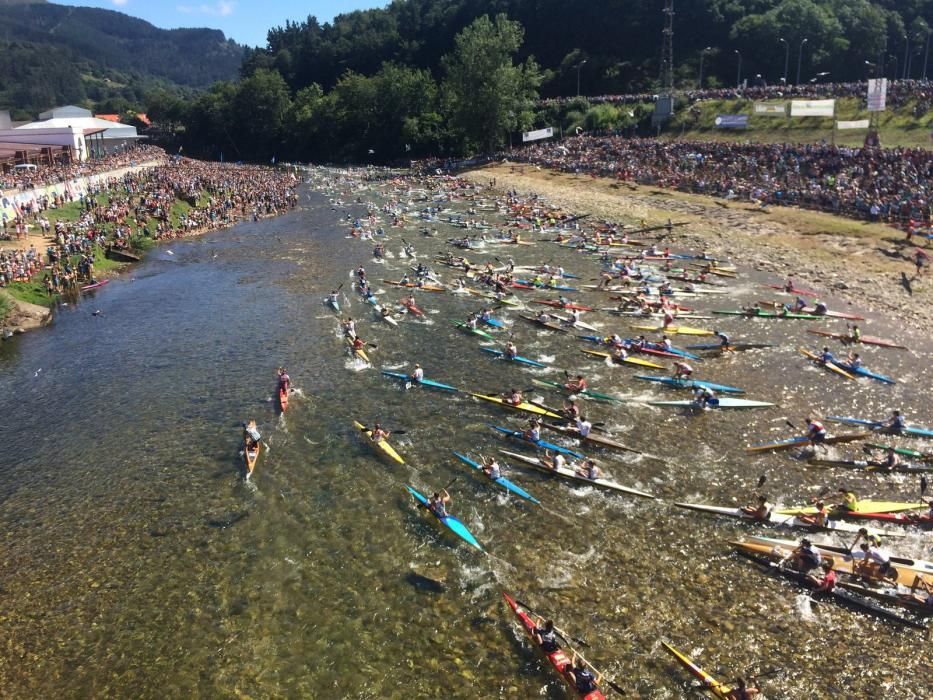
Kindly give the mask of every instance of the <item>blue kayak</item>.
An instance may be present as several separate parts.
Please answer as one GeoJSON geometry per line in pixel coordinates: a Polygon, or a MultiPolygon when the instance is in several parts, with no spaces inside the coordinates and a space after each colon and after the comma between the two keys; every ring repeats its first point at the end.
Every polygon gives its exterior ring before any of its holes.
{"type": "Polygon", "coordinates": [[[514,282],[523,285],[543,289],[550,289],[562,291],[579,291],[578,288],[566,285],[558,284],[537,284],[530,280],[520,279],[515,279],[514,282]]]}
{"type": "Polygon", "coordinates": [[[411,379],[409,375],[402,373],[383,370],[382,375],[401,380],[411,384],[434,388],[446,391],[456,392],[460,390],[455,387],[444,384],[425,378],[420,382],[416,382],[411,379]]]}
{"type": "Polygon", "coordinates": [[[670,377],[657,377],[641,375],[635,375],[636,379],[661,383],[674,388],[689,389],[693,389],[705,387],[714,391],[739,394],[745,393],[743,389],[726,385],[718,384],[702,380],[692,379],[681,379],[670,377]]]}
{"type": "Polygon", "coordinates": [[[482,351],[495,355],[501,359],[525,364],[536,367],[547,367],[546,364],[520,356],[516,356],[510,360],[511,359],[506,357],[504,352],[489,348],[481,348],[482,351]]]}
{"type": "Polygon", "coordinates": [[[500,320],[492,318],[487,319],[479,318],[480,322],[485,323],[485,324],[495,328],[504,328],[506,324],[500,320]]]}
{"type": "Polygon", "coordinates": [[[674,347],[666,348],[661,343],[649,343],[651,342],[645,344],[649,349],[653,349],[670,353],[698,361],[702,361],[701,357],[686,350],[674,347]]]}
{"type": "Polygon", "coordinates": [[[522,432],[490,424],[490,427],[506,435],[535,446],[541,449],[547,449],[580,459],[584,459],[585,455],[570,449],[542,440],[535,442],[527,439],[522,432]]]}
{"type": "MultiPolygon", "coordinates": [[[[827,420],[848,424],[868,426],[874,429],[878,429],[883,427],[884,421],[873,421],[865,419],[860,419],[851,417],[829,416],[827,420]]],[[[919,427],[907,426],[899,433],[906,436],[924,437],[933,438],[933,430],[919,427]]]]}
{"type": "Polygon", "coordinates": [[[854,375],[866,377],[888,384],[894,384],[897,382],[889,377],[871,371],[862,366],[858,367],[854,367],[849,363],[835,362],[836,365],[854,375]]]}
{"type": "MultiPolygon", "coordinates": [[[[540,504],[540,501],[525,491],[509,480],[501,476],[498,479],[491,480],[511,492],[535,504],[540,504]]],[[[453,454],[465,463],[474,469],[485,475],[482,465],[466,456],[454,450],[453,454]]]]}
{"type": "Polygon", "coordinates": [[[443,525],[463,540],[480,551],[484,551],[482,547],[475,538],[466,526],[454,516],[450,515],[439,517],[428,507],[428,501],[426,497],[413,488],[406,485],[406,488],[416,500],[438,520],[443,525]]]}

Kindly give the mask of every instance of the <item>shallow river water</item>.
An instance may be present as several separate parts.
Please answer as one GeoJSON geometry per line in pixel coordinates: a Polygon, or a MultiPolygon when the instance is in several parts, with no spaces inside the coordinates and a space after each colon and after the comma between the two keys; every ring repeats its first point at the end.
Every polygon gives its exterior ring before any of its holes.
{"type": "MultiPolygon", "coordinates": [[[[675,499],[731,506],[745,502],[763,472],[773,501],[799,504],[824,487],[851,486],[867,498],[915,500],[918,480],[809,468],[783,453],[748,458],[742,448],[751,442],[790,436],[808,413],[882,416],[900,406],[915,424],[931,426],[929,341],[872,318],[869,332],[903,341],[913,350],[864,349],[865,366],[898,378],[897,386],[841,380],[804,363],[795,346],[816,347],[803,321],[697,320],[690,325],[716,324],[743,338],[781,345],[696,364],[699,376],[746,388],[748,398],[776,402],[776,409],[691,414],[639,405],[587,404],[587,412],[626,443],[661,459],[591,450],[616,481],[658,495],[654,502],[570,484],[515,466],[507,474],[543,502],[529,507],[478,478],[450,454],[524,449],[500,440],[487,424],[522,427],[524,419],[468,397],[405,387],[380,375],[380,366],[409,371],[419,361],[432,379],[479,392],[531,387],[532,377],[562,379],[560,369],[530,370],[491,359],[449,323],[482,307],[472,296],[418,293],[428,320],[403,319],[397,331],[378,321],[352,290],[350,271],[362,262],[384,301],[402,296],[376,280],[400,277],[409,262],[399,257],[403,235],[427,262],[456,230],[441,226],[437,239],[389,229],[387,264],[373,263],[370,243],[347,239],[343,218],[365,208],[334,206],[323,193],[304,190],[300,209],[285,216],[158,247],[145,262],[78,303],[60,307],[52,326],[0,345],[0,412],[6,444],[0,460],[0,697],[246,697],[399,698],[564,697],[563,685],[533,652],[500,597],[503,590],[554,616],[558,626],[587,641],[586,656],[634,697],[661,699],[692,695],[687,677],[659,645],[667,639],[725,680],[750,670],[787,669],[763,682],[767,697],[928,698],[933,694],[928,649],[921,636],[828,604],[809,606],[796,589],[731,553],[728,541],[756,531],[745,524],[673,508],[675,499]],[[460,545],[415,508],[403,485],[430,491],[455,479],[452,508],[490,552],[486,556],[460,545]],[[343,305],[371,347],[372,369],[346,358],[334,314],[320,303],[325,293],[342,282],[343,305]],[[352,427],[353,419],[406,431],[391,440],[408,464],[382,462],[352,427]],[[251,484],[242,480],[240,421],[256,418],[265,446],[251,484]],[[296,391],[285,417],[274,412],[275,367],[287,365],[296,391]],[[416,574],[442,583],[429,587],[416,574]]],[[[682,397],[631,377],[639,372],[587,358],[573,337],[541,332],[506,311],[521,353],[586,376],[597,389],[635,399],[682,397]]],[[[512,251],[517,262],[557,261],[588,280],[599,270],[597,260],[544,243],[512,251]]],[[[727,308],[765,297],[760,278],[745,270],[729,298],[690,300],[701,308],[727,308]]],[[[908,556],[932,558],[929,533],[916,530],[890,546],[908,556]]],[[[586,320],[625,335],[628,319],[593,313],[586,320]]],[[[380,191],[360,190],[342,198],[383,201],[380,191]]],[[[469,257],[481,262],[504,253],[492,246],[469,257]]],[[[531,393],[559,406],[560,397],[537,389],[531,393]]],[[[572,296],[607,306],[592,292],[572,296]]],[[[836,455],[855,455],[858,447],[838,446],[836,455]]]]}

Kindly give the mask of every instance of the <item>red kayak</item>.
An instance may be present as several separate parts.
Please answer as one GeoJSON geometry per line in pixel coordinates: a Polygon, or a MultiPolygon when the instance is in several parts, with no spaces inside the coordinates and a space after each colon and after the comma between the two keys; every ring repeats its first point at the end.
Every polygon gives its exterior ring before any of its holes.
{"type": "Polygon", "coordinates": [[[784,285],[762,285],[763,287],[782,291],[786,293],[795,294],[808,297],[816,297],[821,296],[816,291],[809,290],[793,287],[789,289],[784,285]]]}
{"type": "Polygon", "coordinates": [[[288,390],[284,387],[280,387],[278,394],[278,399],[281,412],[284,413],[286,412],[288,405],[288,390]]]}
{"type": "MultiPolygon", "coordinates": [[[[524,628],[532,643],[548,661],[557,672],[571,691],[573,697],[583,700],[605,700],[604,694],[598,689],[585,693],[578,691],[571,675],[563,670],[571,665],[571,659],[560,647],[552,652],[546,652],[535,642],[534,633],[537,624],[521,606],[507,594],[503,593],[504,598],[524,628]]],[[[595,669],[591,669],[598,679],[599,675],[595,669]]],[[[543,626],[544,619],[539,620],[543,626]]]]}
{"type": "MultiPolygon", "coordinates": [[[[868,335],[862,335],[859,340],[860,344],[871,345],[896,349],[901,349],[908,350],[907,346],[902,345],[890,340],[868,335]]],[[[837,339],[845,343],[847,342],[851,343],[850,336],[846,333],[834,332],[811,329],[807,329],[807,332],[815,335],[837,339]]]]}
{"type": "Polygon", "coordinates": [[[576,304],[562,304],[561,302],[552,300],[545,300],[535,299],[533,303],[551,306],[551,307],[583,311],[595,311],[594,307],[576,304]]]}
{"type": "Polygon", "coordinates": [[[90,291],[101,287],[109,283],[110,279],[105,279],[98,282],[91,284],[85,285],[81,287],[81,291],[84,292],[90,291]]]}
{"type": "Polygon", "coordinates": [[[895,513],[865,513],[864,512],[847,512],[846,517],[877,520],[898,523],[904,525],[917,525],[933,523],[933,516],[930,512],[924,513],[905,513],[901,512],[895,513]]]}
{"type": "Polygon", "coordinates": [[[402,304],[409,312],[418,317],[423,317],[424,313],[419,307],[412,303],[401,302],[402,304]]]}

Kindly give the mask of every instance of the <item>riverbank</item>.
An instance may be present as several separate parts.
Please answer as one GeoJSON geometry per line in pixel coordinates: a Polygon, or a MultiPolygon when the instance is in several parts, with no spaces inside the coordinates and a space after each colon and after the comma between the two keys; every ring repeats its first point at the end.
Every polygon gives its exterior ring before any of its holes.
{"type": "Polygon", "coordinates": [[[890,316],[915,329],[928,329],[933,321],[933,285],[924,277],[917,278],[909,255],[915,246],[906,243],[903,233],[885,225],[856,221],[823,213],[787,207],[762,208],[752,203],[725,200],[632,184],[610,179],[560,173],[525,165],[498,164],[465,173],[465,178],[486,184],[495,178],[497,189],[534,192],[571,211],[638,227],[643,220],[649,225],[659,225],[671,220],[690,223],[664,239],[676,247],[702,249],[775,275],[775,283],[789,277],[838,300],[890,316]]]}

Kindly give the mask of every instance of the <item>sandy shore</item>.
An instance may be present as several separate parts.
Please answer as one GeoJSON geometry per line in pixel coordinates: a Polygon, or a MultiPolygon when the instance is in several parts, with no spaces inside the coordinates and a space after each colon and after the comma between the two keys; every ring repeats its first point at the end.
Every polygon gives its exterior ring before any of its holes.
{"type": "Polygon", "coordinates": [[[903,325],[919,330],[928,330],[933,319],[933,273],[928,269],[922,278],[914,278],[915,268],[910,256],[915,246],[905,244],[903,232],[881,225],[787,207],[774,207],[764,210],[755,205],[635,185],[611,180],[553,172],[530,166],[499,164],[463,174],[467,179],[486,184],[495,178],[497,189],[540,194],[550,202],[575,213],[637,226],[644,220],[650,225],[685,221],[691,224],[674,230],[670,245],[708,252],[774,275],[776,283],[789,276],[801,285],[826,293],[826,303],[838,308],[842,302],[899,319],[903,325]]]}

